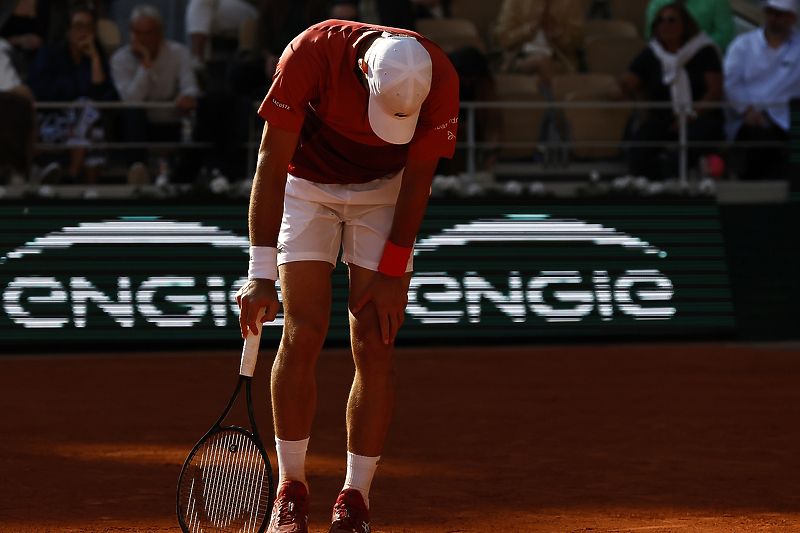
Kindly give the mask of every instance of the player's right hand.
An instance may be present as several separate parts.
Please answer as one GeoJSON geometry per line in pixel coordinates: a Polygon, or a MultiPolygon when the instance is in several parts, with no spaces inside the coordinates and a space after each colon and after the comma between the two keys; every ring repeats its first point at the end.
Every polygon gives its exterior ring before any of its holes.
{"type": "Polygon", "coordinates": [[[246,338],[249,330],[258,335],[260,324],[257,324],[258,311],[263,308],[267,309],[261,322],[270,322],[274,321],[280,308],[280,303],[275,285],[275,280],[261,279],[254,279],[246,282],[236,293],[236,300],[240,308],[240,315],[239,319],[242,338],[246,338]]]}

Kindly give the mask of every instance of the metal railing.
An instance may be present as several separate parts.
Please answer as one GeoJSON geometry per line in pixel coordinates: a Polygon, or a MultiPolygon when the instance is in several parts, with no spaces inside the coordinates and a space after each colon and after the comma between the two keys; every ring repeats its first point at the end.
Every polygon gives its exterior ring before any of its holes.
{"type": "MultiPolygon", "coordinates": [[[[679,180],[685,184],[688,173],[688,151],[690,147],[707,148],[732,146],[741,147],[776,147],[779,143],[764,141],[702,141],[689,142],[687,134],[689,110],[681,107],[678,114],[678,141],[550,141],[480,142],[476,141],[476,110],[481,108],[496,109],[542,109],[587,108],[624,109],[673,109],[673,102],[627,101],[573,101],[569,102],[555,101],[511,102],[493,101],[495,102],[461,102],[460,107],[467,110],[467,141],[456,146],[467,149],[467,174],[473,179],[477,170],[476,160],[477,149],[498,147],[533,148],[612,147],[660,147],[677,149],[679,154],[679,180]]],[[[693,102],[692,108],[720,109],[752,106],[760,108],[785,107],[788,103],[771,102],[767,103],[717,102],[693,102]]],[[[532,125],[532,132],[536,130],[537,125],[532,125]]]]}
{"type": "MultiPolygon", "coordinates": [[[[34,110],[52,110],[82,108],[90,107],[97,109],[121,110],[130,109],[161,109],[174,110],[178,108],[171,102],[104,102],[84,100],[69,102],[34,102],[34,110]]],[[[205,142],[184,142],[180,141],[170,142],[103,142],[91,142],[90,147],[100,149],[157,148],[165,149],[184,148],[206,148],[213,147],[213,143],[205,142]]],[[[35,146],[41,149],[48,150],[64,149],[65,145],[61,143],[39,143],[35,146]]]]}
{"type": "MultiPolygon", "coordinates": [[[[585,147],[658,147],[676,149],[679,155],[679,180],[686,182],[688,171],[688,152],[689,148],[748,147],[775,147],[784,144],[775,142],[741,141],[716,141],[688,142],[687,133],[689,110],[681,109],[678,114],[678,141],[602,141],[548,140],[481,142],[476,140],[477,109],[540,109],[553,110],[569,108],[633,109],[673,109],[672,102],[627,101],[573,101],[569,102],[553,101],[484,101],[480,102],[461,102],[459,106],[467,112],[466,128],[467,142],[457,142],[456,148],[467,148],[467,174],[473,179],[477,171],[477,153],[479,149],[498,148],[535,148],[539,149],[585,147]]],[[[72,102],[34,102],[34,108],[38,110],[89,107],[100,109],[176,109],[172,102],[110,102],[76,101],[72,102]]],[[[103,149],[147,148],[160,149],[191,148],[196,149],[213,147],[213,142],[92,142],[91,147],[103,149]]],[[[255,125],[256,109],[260,102],[254,102],[254,110],[248,122],[248,136],[245,145],[247,149],[247,167],[251,175],[255,172],[256,150],[260,143],[260,132],[256,132],[255,125]]],[[[696,102],[691,105],[696,108],[722,109],[752,105],[759,108],[782,107],[790,104],[778,102],[758,103],[724,102],[696,102]]],[[[39,143],[37,147],[43,149],[65,149],[65,144],[39,143]]],[[[531,124],[532,135],[538,131],[539,124],[531,124]]]]}

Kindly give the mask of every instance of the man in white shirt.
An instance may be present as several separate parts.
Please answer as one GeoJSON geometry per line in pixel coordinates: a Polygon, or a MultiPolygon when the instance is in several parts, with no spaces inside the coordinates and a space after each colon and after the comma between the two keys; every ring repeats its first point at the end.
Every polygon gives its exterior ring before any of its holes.
{"type": "Polygon", "coordinates": [[[189,0],[186,10],[186,26],[192,53],[194,57],[204,61],[208,58],[209,38],[218,36],[236,41],[241,25],[248,20],[257,18],[259,14],[258,10],[254,2],[245,0],[189,0]]]}
{"type": "Polygon", "coordinates": [[[19,86],[22,82],[7,53],[11,46],[5,39],[0,38],[0,91],[8,91],[19,86]]]}
{"type": "Polygon", "coordinates": [[[740,35],[728,47],[724,63],[724,82],[727,99],[740,105],[730,110],[726,127],[729,139],[737,141],[773,141],[777,144],[783,143],[784,148],[749,148],[735,152],[746,154],[741,177],[748,179],[783,179],[788,166],[788,132],[790,125],[789,101],[800,96],[800,35],[793,27],[797,21],[800,10],[797,0],[766,0],[763,4],[765,15],[765,26],[740,35]],[[785,104],[778,107],[767,107],[760,104],[777,103],[785,104]]]}
{"type": "MultiPolygon", "coordinates": [[[[200,91],[191,64],[191,55],[187,45],[164,39],[163,21],[159,9],[148,5],[139,5],[133,9],[130,19],[130,43],[116,51],[110,59],[111,76],[122,101],[131,103],[146,102],[174,102],[175,109],[147,109],[135,108],[126,110],[123,116],[123,137],[126,142],[177,142],[181,137],[181,117],[188,117],[196,107],[200,91]]],[[[130,162],[146,162],[147,150],[135,149],[129,155],[130,162]]]]}

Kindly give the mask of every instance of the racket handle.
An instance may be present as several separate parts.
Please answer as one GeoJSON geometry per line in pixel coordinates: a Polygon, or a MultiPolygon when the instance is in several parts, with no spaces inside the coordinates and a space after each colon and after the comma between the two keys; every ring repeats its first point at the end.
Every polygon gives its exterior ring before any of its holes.
{"type": "Polygon", "coordinates": [[[252,377],[255,369],[261,335],[264,326],[261,322],[261,318],[265,315],[266,308],[261,308],[258,313],[256,322],[257,322],[259,331],[258,335],[253,334],[249,329],[245,339],[242,352],[240,366],[240,375],[248,377],[252,377]]]}

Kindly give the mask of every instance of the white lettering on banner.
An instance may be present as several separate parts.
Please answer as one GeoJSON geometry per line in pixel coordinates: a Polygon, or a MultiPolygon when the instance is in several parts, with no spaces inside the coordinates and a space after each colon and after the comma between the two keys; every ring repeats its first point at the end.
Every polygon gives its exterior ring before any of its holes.
{"type": "MultiPolygon", "coordinates": [[[[637,320],[670,320],[677,310],[666,304],[674,295],[673,284],[667,276],[655,269],[625,270],[614,280],[607,270],[579,271],[545,271],[524,276],[519,269],[510,271],[502,288],[495,287],[481,272],[469,271],[459,277],[443,272],[419,272],[414,274],[409,287],[407,312],[413,318],[425,324],[481,323],[483,314],[494,307],[516,324],[525,323],[531,315],[551,323],[580,321],[593,314],[608,322],[622,315],[637,320]]],[[[87,310],[92,304],[123,328],[132,328],[144,321],[159,327],[194,327],[205,319],[218,327],[229,327],[239,312],[235,297],[237,291],[247,280],[244,276],[228,283],[223,276],[209,273],[197,278],[190,276],[153,276],[142,281],[134,288],[130,276],[118,276],[116,291],[98,288],[97,281],[81,275],[60,279],[48,275],[16,277],[3,290],[3,309],[14,323],[26,328],[92,327],[93,314],[87,310]]],[[[614,245],[641,252],[655,259],[666,257],[666,253],[647,242],[608,227],[574,219],[551,219],[546,215],[523,214],[459,224],[417,241],[415,255],[435,252],[443,247],[485,243],[519,245],[535,242],[562,242],[605,246],[614,245]]],[[[249,240],[226,230],[196,222],[178,222],[149,217],[125,219],[80,224],[34,239],[0,258],[0,264],[75,245],[140,244],[159,246],[189,244],[248,251],[249,240]]],[[[284,321],[280,314],[266,327],[283,327],[284,321]]]]}
{"type": "Polygon", "coordinates": [[[555,286],[581,283],[583,279],[579,272],[571,271],[549,271],[529,280],[527,298],[531,308],[538,316],[542,316],[549,322],[566,322],[579,321],[593,309],[593,294],[588,291],[574,291],[555,290],[553,294],[557,302],[582,302],[574,307],[556,309],[544,300],[544,289],[550,286],[555,286]]]}
{"type": "MultiPolygon", "coordinates": [[[[460,279],[443,272],[421,272],[413,276],[409,287],[407,313],[423,324],[459,324],[466,316],[470,324],[480,324],[487,305],[494,306],[515,323],[524,323],[532,313],[549,323],[577,322],[596,311],[605,322],[613,319],[615,310],[636,320],[669,320],[676,314],[676,307],[653,304],[671,300],[674,294],[673,285],[667,276],[657,270],[628,270],[612,282],[608,272],[599,270],[587,275],[576,271],[543,271],[525,280],[518,270],[509,272],[505,289],[496,287],[477,272],[468,272],[460,279]]],[[[133,294],[129,277],[119,277],[116,302],[84,277],[71,277],[65,285],[54,277],[16,277],[3,292],[3,308],[14,322],[28,328],[63,328],[71,322],[78,328],[89,328],[87,306],[91,302],[126,329],[135,325],[135,311],[148,322],[160,327],[193,327],[209,314],[217,327],[227,327],[229,316],[239,316],[234,294],[248,280],[244,277],[233,281],[226,294],[224,277],[208,276],[205,280],[208,291],[191,293],[185,289],[198,289],[195,278],[190,276],[151,277],[142,282],[133,294]],[[65,304],[64,311],[71,309],[72,316],[35,316],[32,311],[40,304],[65,304]],[[155,304],[157,291],[167,291],[159,300],[184,309],[183,313],[166,313],[155,304]],[[42,292],[49,291],[46,295],[25,295],[26,291],[42,292]],[[169,293],[177,288],[181,293],[169,293]]],[[[282,327],[284,322],[281,313],[274,322],[265,323],[265,327],[282,327]]],[[[282,296],[277,285],[280,301],[282,296]]]]}
{"type": "MultiPolygon", "coordinates": [[[[224,290],[210,290],[208,294],[211,310],[214,317],[214,322],[216,326],[223,327],[227,325],[227,312],[225,304],[225,294],[224,290]]],[[[215,276],[206,278],[206,285],[211,288],[213,287],[224,288],[224,278],[215,276]]],[[[238,308],[234,311],[238,312],[238,308]]]]}
{"type": "Polygon", "coordinates": [[[467,298],[467,309],[470,323],[480,323],[481,307],[481,301],[486,298],[496,305],[515,322],[524,322],[526,313],[521,278],[518,272],[510,272],[509,277],[509,295],[505,296],[475,272],[467,272],[463,280],[465,290],[467,298]]]}
{"type": "Polygon", "coordinates": [[[141,284],[136,294],[137,308],[147,321],[162,327],[190,327],[201,320],[203,315],[207,313],[206,295],[164,295],[164,301],[185,305],[188,309],[186,315],[166,315],[152,303],[156,291],[161,288],[178,287],[194,287],[195,282],[194,278],[190,277],[164,276],[166,277],[152,277],[141,284]]]}
{"type": "Polygon", "coordinates": [[[458,280],[449,276],[443,272],[426,273],[416,274],[411,278],[408,296],[408,304],[406,310],[409,314],[421,320],[422,324],[457,324],[464,315],[464,311],[459,309],[447,310],[431,310],[421,304],[418,295],[422,295],[425,301],[433,303],[457,303],[463,298],[463,290],[458,280]],[[443,287],[445,291],[431,292],[425,291],[427,285],[443,287]]]}
{"type": "Polygon", "coordinates": [[[22,325],[26,328],[62,328],[70,321],[68,317],[33,317],[21,304],[21,298],[24,291],[32,289],[49,289],[51,293],[47,296],[27,296],[27,302],[34,304],[55,304],[67,302],[68,294],[64,289],[63,284],[51,277],[18,277],[9,283],[3,294],[3,303],[5,311],[14,322],[22,325]]]}
{"type": "Polygon", "coordinates": [[[106,294],[99,291],[93,284],[82,277],[72,277],[70,282],[73,317],[75,326],[81,328],[86,326],[87,300],[95,303],[104,311],[111,316],[123,327],[130,327],[134,326],[132,296],[130,289],[130,279],[126,277],[118,277],[118,296],[117,303],[112,302],[106,294]]]}
{"type": "MultiPolygon", "coordinates": [[[[174,276],[152,277],[142,282],[135,293],[135,307],[130,277],[119,277],[117,281],[117,297],[116,301],[84,277],[71,277],[65,284],[52,277],[31,276],[14,279],[6,288],[3,294],[3,305],[8,316],[16,323],[26,328],[61,328],[72,322],[76,328],[90,327],[88,320],[88,303],[94,304],[122,327],[129,328],[135,325],[135,311],[148,322],[160,327],[191,327],[197,324],[210,312],[215,326],[224,327],[228,325],[229,314],[236,317],[239,311],[235,298],[236,292],[247,280],[246,276],[235,280],[226,295],[224,278],[219,276],[205,277],[208,293],[168,294],[172,288],[196,288],[196,279],[189,276],[174,276]],[[71,304],[72,317],[34,316],[33,310],[42,304],[67,304],[71,304]],[[181,314],[167,314],[155,304],[157,291],[168,291],[160,300],[186,310],[181,314]],[[26,291],[40,292],[49,289],[49,295],[25,295],[26,291]],[[64,288],[69,285],[69,292],[64,288]]],[[[283,327],[283,315],[279,314],[273,322],[264,323],[268,327],[283,327]]],[[[278,291],[279,300],[282,301],[282,294],[278,291]]],[[[71,307],[65,305],[64,312],[71,307]]]]}
{"type": "Polygon", "coordinates": [[[519,271],[510,272],[508,278],[508,294],[504,293],[475,272],[468,272],[461,281],[443,272],[415,274],[410,283],[408,313],[423,324],[457,324],[467,313],[470,323],[479,324],[483,310],[482,303],[485,299],[516,323],[526,322],[528,311],[550,323],[580,321],[595,310],[605,322],[612,320],[615,308],[636,320],[669,320],[676,314],[676,308],[671,306],[644,307],[647,302],[664,302],[672,299],[674,292],[672,283],[667,276],[656,270],[628,270],[615,281],[613,295],[609,288],[610,278],[607,271],[594,271],[589,276],[576,271],[544,271],[528,280],[526,291],[522,291],[523,283],[519,271]],[[583,288],[590,279],[595,289],[583,288]],[[569,286],[581,284],[581,288],[566,290],[569,286]],[[425,305],[438,307],[433,310],[425,305]]]}

